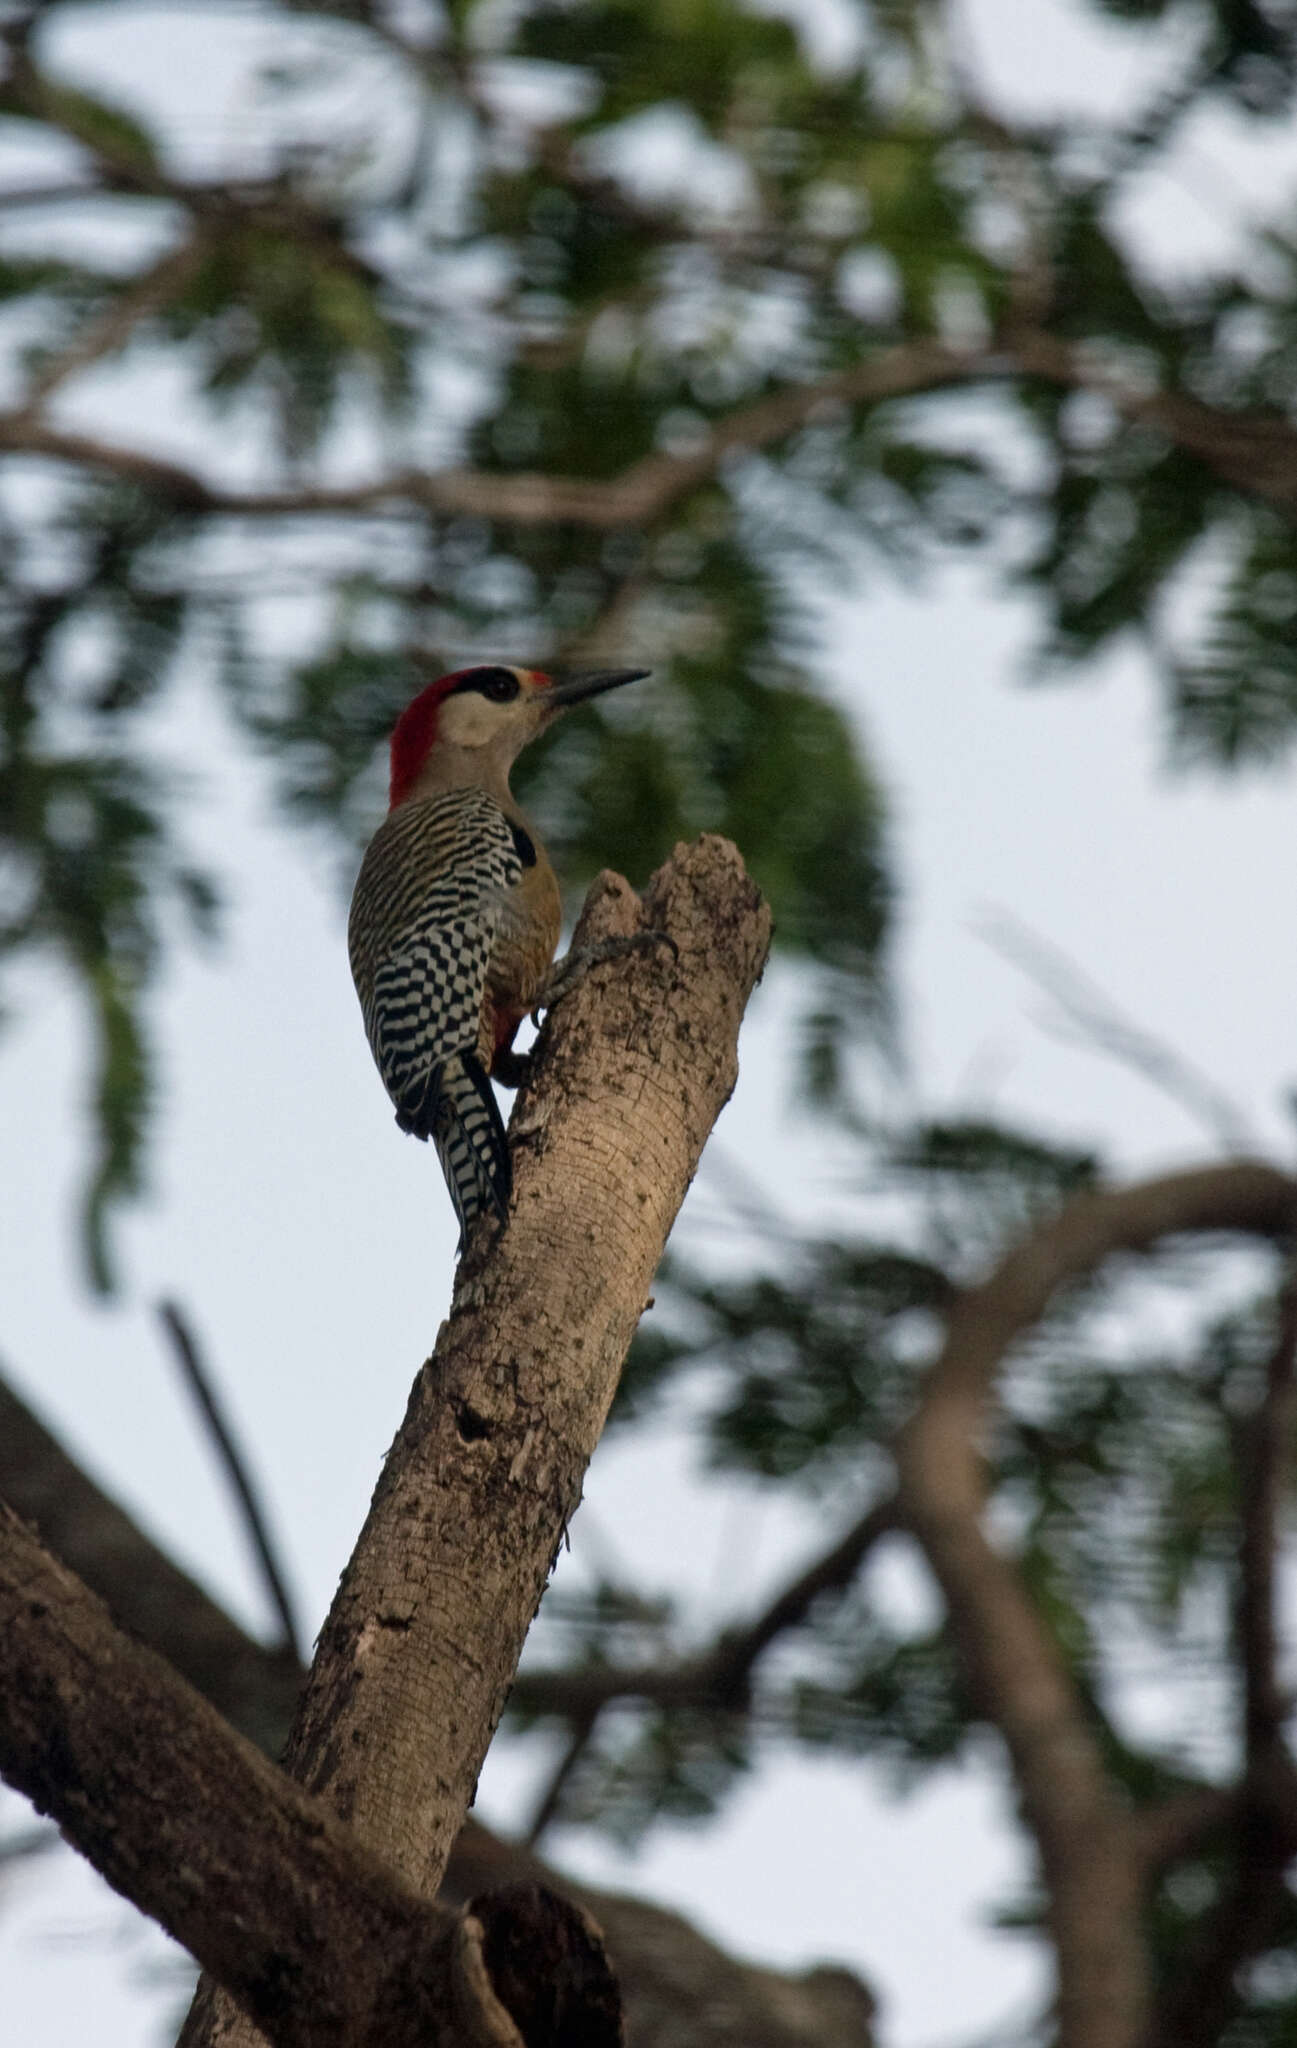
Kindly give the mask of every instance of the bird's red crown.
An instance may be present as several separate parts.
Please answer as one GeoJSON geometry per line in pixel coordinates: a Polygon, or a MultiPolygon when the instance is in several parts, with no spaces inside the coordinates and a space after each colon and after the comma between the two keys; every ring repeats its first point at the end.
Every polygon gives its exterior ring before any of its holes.
{"type": "MultiPolygon", "coordinates": [[[[442,701],[484,665],[475,665],[444,675],[428,685],[413,698],[399,717],[391,735],[389,798],[390,807],[395,807],[409,794],[436,739],[440,708],[442,701]]],[[[551,680],[543,671],[523,671],[537,687],[547,687],[551,680]]]]}

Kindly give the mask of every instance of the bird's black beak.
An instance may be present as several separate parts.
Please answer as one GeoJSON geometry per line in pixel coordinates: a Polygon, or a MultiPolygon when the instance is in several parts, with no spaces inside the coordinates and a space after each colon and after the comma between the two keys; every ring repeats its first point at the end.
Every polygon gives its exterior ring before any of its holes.
{"type": "Polygon", "coordinates": [[[648,676],[650,671],[630,668],[571,675],[555,679],[546,693],[546,702],[556,710],[563,709],[609,690],[648,676]]]}

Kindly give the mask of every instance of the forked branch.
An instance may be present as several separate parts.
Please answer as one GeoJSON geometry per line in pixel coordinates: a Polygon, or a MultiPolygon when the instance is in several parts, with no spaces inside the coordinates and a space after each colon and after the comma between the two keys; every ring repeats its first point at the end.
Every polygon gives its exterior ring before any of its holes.
{"type": "MultiPolygon", "coordinates": [[[[591,1912],[604,1929],[625,2005],[631,2039],[643,2048],[730,2048],[737,2038],[753,2048],[871,2048],[870,1995],[847,1971],[773,1972],[725,1953],[679,1916],[644,1900],[578,1885],[470,1817],[459,1833],[441,1896],[459,1908],[483,1893],[523,1885],[561,1891],[591,1912]]],[[[281,1751],[302,1675],[290,1656],[254,1642],[93,1483],[20,1401],[0,1381],[0,1495],[39,1527],[43,1538],[107,1604],[117,1621],[154,1648],[225,1716],[273,1757],[281,1751]]]]}
{"type": "Polygon", "coordinates": [[[493,1895],[460,1915],[417,1898],[317,1799],[292,1783],[148,1650],[117,1632],[98,1600],[44,1549],[12,1510],[0,1504],[0,1757],[6,1777],[45,1811],[112,1884],[153,1916],[215,1973],[278,2048],[347,2048],[364,2039],[392,2048],[456,2048],[466,2036],[506,2048],[533,2048],[562,2037],[535,2026],[508,1978],[491,1970],[491,1955],[511,1950],[516,1974],[552,1982],[556,2006],[578,2004],[583,2038],[594,2048],[617,2048],[615,1989],[594,1926],[550,1894],[493,1895]]]}

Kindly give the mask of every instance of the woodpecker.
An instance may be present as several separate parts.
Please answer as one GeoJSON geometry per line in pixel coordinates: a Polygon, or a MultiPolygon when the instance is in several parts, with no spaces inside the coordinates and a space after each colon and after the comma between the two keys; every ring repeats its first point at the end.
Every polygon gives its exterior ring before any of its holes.
{"type": "Polygon", "coordinates": [[[516,1028],[541,999],[560,934],[561,898],[552,863],[509,789],[509,771],[522,748],[569,706],[648,675],[641,669],[608,670],[555,680],[541,671],[496,665],[457,670],[422,689],[397,720],[390,742],[390,809],[364,854],[351,905],[348,935],[350,961],[370,1047],[402,1130],[434,1143],[459,1221],[461,1252],[474,1220],[487,1209],[504,1215],[511,1190],[511,1165],[503,1122],[488,1076],[508,1065],[516,1028]]]}

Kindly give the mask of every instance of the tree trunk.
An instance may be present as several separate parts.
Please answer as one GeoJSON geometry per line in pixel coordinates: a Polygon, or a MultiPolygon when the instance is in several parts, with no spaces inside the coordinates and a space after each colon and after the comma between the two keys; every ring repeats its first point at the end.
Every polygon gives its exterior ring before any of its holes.
{"type": "MultiPolygon", "coordinates": [[[[556,1013],[512,1121],[517,1193],[507,1228],[481,1227],[459,1268],[450,1315],[420,1376],[320,1642],[285,1762],[291,1774],[317,1792],[423,1897],[434,1898],[599,1435],[660,1255],[708,1134],[737,1077],[737,1027],[768,950],[769,914],[728,842],[708,836],[664,865],[641,902],[619,878],[604,875],[592,890],[573,945],[645,930],[671,941],[592,971],[556,1013]]],[[[259,2037],[229,1998],[205,1981],[181,2037],[183,2048],[249,2048],[259,2037]]]]}

